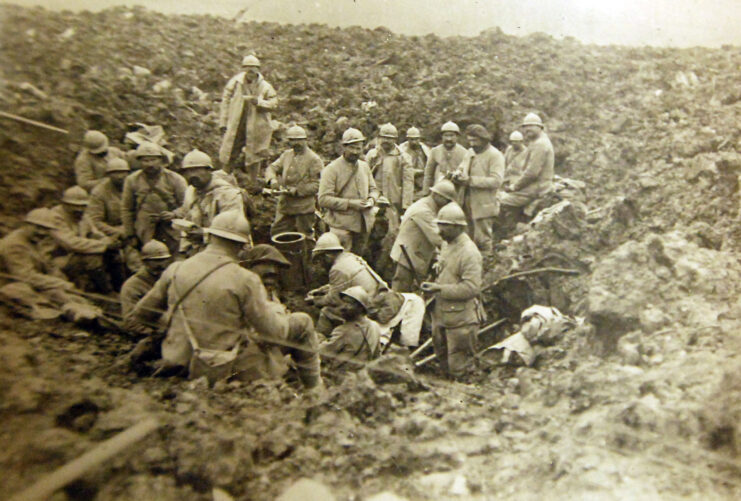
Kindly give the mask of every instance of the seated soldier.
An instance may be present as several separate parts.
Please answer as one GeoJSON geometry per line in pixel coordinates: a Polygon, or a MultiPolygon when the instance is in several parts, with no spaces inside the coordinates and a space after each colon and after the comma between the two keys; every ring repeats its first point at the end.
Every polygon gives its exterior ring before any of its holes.
{"type": "Polygon", "coordinates": [[[380,328],[375,322],[367,317],[370,298],[366,291],[360,286],[353,286],[339,293],[343,302],[339,313],[345,322],[334,328],[329,339],[323,342],[320,347],[320,351],[324,358],[324,364],[335,370],[345,368],[352,370],[358,370],[362,368],[364,363],[380,357],[380,328]]]}
{"type": "Polygon", "coordinates": [[[322,287],[309,292],[307,301],[321,307],[321,313],[316,326],[317,331],[327,337],[334,327],[342,322],[342,318],[339,313],[339,308],[343,303],[338,293],[356,285],[361,286],[371,297],[375,297],[379,290],[387,290],[388,286],[368,264],[365,260],[349,251],[345,251],[338,238],[334,233],[325,233],[318,239],[312,254],[314,258],[320,261],[322,265],[329,270],[329,283],[322,287]]]}
{"type": "Polygon", "coordinates": [[[283,354],[291,357],[296,367],[298,378],[306,388],[313,388],[321,383],[320,362],[318,351],[318,340],[313,321],[310,316],[302,312],[289,312],[281,302],[281,286],[280,278],[281,270],[286,270],[290,267],[290,263],[275,247],[265,244],[260,244],[247,251],[242,262],[249,270],[259,275],[268,294],[268,300],[281,306],[289,317],[287,344],[292,345],[282,347],[283,354]],[[306,346],[307,350],[300,350],[297,346],[306,346]]]}
{"type": "Polygon", "coordinates": [[[142,266],[138,272],[125,281],[121,289],[120,294],[121,309],[124,322],[124,327],[129,333],[146,336],[152,334],[155,329],[151,326],[147,326],[139,323],[130,315],[138,301],[146,295],[164,271],[174,261],[166,245],[156,240],[151,240],[143,246],[141,253],[142,266]]]}
{"type": "Polygon", "coordinates": [[[26,216],[24,225],[0,239],[0,283],[5,285],[0,288],[0,299],[14,310],[32,319],[52,319],[63,315],[73,321],[86,323],[95,320],[103,313],[74,292],[74,286],[51,258],[48,253],[51,247],[43,244],[45,240],[51,240],[51,233],[56,231],[56,219],[49,209],[41,208],[30,211],[26,216]]]}
{"type": "Polygon", "coordinates": [[[53,252],[54,258],[67,276],[72,277],[79,288],[92,288],[100,292],[107,293],[114,291],[105,264],[116,262],[110,256],[121,248],[121,241],[116,238],[107,237],[95,228],[85,214],[89,199],[87,192],[78,185],[65,190],[60,204],[50,209],[54,216],[56,229],[51,234],[56,244],[53,252]]]}

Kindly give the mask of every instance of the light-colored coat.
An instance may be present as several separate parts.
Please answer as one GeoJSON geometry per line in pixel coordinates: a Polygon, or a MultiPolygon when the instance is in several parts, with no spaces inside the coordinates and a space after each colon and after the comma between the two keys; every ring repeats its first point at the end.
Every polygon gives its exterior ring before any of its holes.
{"type": "Polygon", "coordinates": [[[460,188],[464,211],[474,220],[495,217],[499,214],[499,203],[496,194],[503,181],[504,173],[504,156],[494,147],[490,145],[481,153],[477,154],[470,148],[460,165],[459,170],[469,176],[469,184],[460,188]]]}
{"type": "Polygon", "coordinates": [[[409,265],[401,249],[403,244],[408,253],[415,271],[420,280],[427,276],[432,258],[436,249],[442,246],[443,241],[439,234],[437,226],[434,222],[438,209],[431,195],[427,195],[410,206],[403,215],[398,235],[392,247],[390,256],[392,260],[408,269],[409,265]]]}
{"type": "Polygon", "coordinates": [[[367,162],[360,160],[353,166],[341,156],[326,166],[321,173],[318,198],[320,208],[326,209],[325,220],[330,227],[342,229],[357,233],[364,231],[370,231],[374,221],[372,208],[361,211],[348,210],[348,200],[353,199],[366,200],[369,196],[377,200],[379,193],[367,162]]]}
{"type": "Polygon", "coordinates": [[[174,263],[166,269],[154,286],[134,308],[131,316],[142,323],[155,323],[161,311],[166,310],[167,319],[171,319],[165,340],[162,345],[162,359],[173,364],[188,365],[192,355],[192,348],[186,329],[191,330],[200,348],[229,351],[239,342],[246,338],[255,344],[249,337],[252,332],[267,338],[279,340],[286,339],[288,328],[288,317],[268,300],[267,293],[258,275],[243,268],[234,260],[213,247],[208,246],[205,250],[184,261],[174,263]],[[185,293],[207,273],[223,262],[228,263],[212,273],[199,284],[183,299],[178,311],[173,311],[181,295],[185,293]]]}
{"type": "Polygon", "coordinates": [[[101,232],[97,231],[85,216],[79,221],[75,221],[74,218],[65,211],[62,205],[57,205],[51,209],[55,216],[54,222],[55,228],[50,234],[58,246],[58,249],[73,254],[101,254],[105,252],[110,241],[101,232]]]}
{"type": "Polygon", "coordinates": [[[165,230],[177,240],[178,232],[168,223],[155,223],[150,220],[150,216],[165,211],[174,211],[181,206],[184,200],[187,183],[183,177],[178,174],[167,169],[162,169],[162,173],[152,185],[142,171],[138,171],[131,174],[125,179],[122,198],[121,216],[126,236],[137,235],[142,245],[154,238],[158,224],[165,226],[165,230]]]}
{"type": "Polygon", "coordinates": [[[504,182],[514,182],[522,174],[527,154],[527,150],[524,146],[521,151],[517,152],[510,144],[505,151],[505,171],[504,182]]]}
{"type": "Polygon", "coordinates": [[[394,145],[392,151],[388,154],[380,145],[367,153],[366,160],[374,177],[376,185],[381,193],[398,209],[404,210],[411,205],[414,199],[414,172],[411,160],[407,155],[402,153],[398,146],[394,145]]]}
{"type": "Polygon", "coordinates": [[[441,289],[436,298],[434,309],[435,321],[440,325],[447,328],[453,328],[480,323],[482,319],[479,313],[478,297],[481,291],[482,269],[482,257],[476,245],[468,235],[464,232],[442,249],[440,257],[440,271],[436,282],[441,285],[441,289]]]}
{"type": "MultiPolygon", "coordinates": [[[[22,230],[18,229],[11,232],[0,240],[0,271],[9,275],[13,275],[18,280],[28,284],[34,289],[41,292],[54,289],[72,289],[73,285],[55,264],[55,262],[26,238],[22,230]]],[[[0,284],[14,282],[12,278],[0,277],[0,284]]]]}
{"type": "Polygon", "coordinates": [[[242,114],[246,113],[246,129],[243,133],[245,137],[245,156],[247,163],[257,154],[269,148],[273,131],[271,112],[277,105],[277,96],[273,87],[259,75],[256,81],[250,84],[245,81],[246,72],[241,72],[230,79],[223,92],[220,108],[219,125],[227,128],[219,152],[219,159],[222,165],[227,165],[234,154],[235,148],[241,148],[242,144],[236,144],[240,135],[239,126],[243,119],[242,114]],[[244,102],[244,97],[257,96],[257,105],[244,102]]]}
{"type": "Polygon", "coordinates": [[[90,153],[87,148],[83,148],[78,154],[75,160],[74,165],[76,184],[80,186],[89,192],[103,179],[106,177],[106,170],[108,162],[112,159],[117,158],[126,159],[125,154],[117,148],[113,147],[109,147],[107,154],[102,157],[98,157],[90,153]]]}
{"type": "Polygon", "coordinates": [[[296,189],[296,195],[281,195],[278,200],[277,213],[288,215],[313,214],[316,208],[315,199],[319,189],[319,180],[323,165],[321,158],[313,151],[308,148],[302,154],[296,155],[292,148],[284,151],[277,160],[266,169],[265,177],[268,182],[275,179],[280,187],[296,189]]]}
{"type": "Polygon", "coordinates": [[[554,152],[552,144],[545,132],[542,132],[539,138],[531,142],[528,146],[522,175],[514,182],[512,195],[527,197],[533,199],[551,190],[553,186],[554,168],[554,152]]]}
{"type": "Polygon", "coordinates": [[[428,194],[429,188],[442,179],[449,173],[457,169],[460,164],[463,160],[467,151],[462,145],[458,144],[451,150],[447,150],[443,144],[431,148],[424,174],[423,194],[428,194]]]}
{"type": "MultiPolygon", "coordinates": [[[[359,319],[339,325],[333,329],[329,339],[321,344],[319,348],[321,353],[348,358],[352,361],[360,363],[374,360],[380,356],[380,340],[381,330],[377,323],[363,315],[359,319]]],[[[346,361],[334,360],[330,358],[328,361],[333,367],[337,368],[347,364],[354,369],[358,369],[363,366],[346,361]]]]}
{"type": "Polygon", "coordinates": [[[114,236],[123,234],[123,226],[121,216],[121,200],[122,192],[117,190],[108,178],[96,185],[90,194],[89,203],[85,215],[91,221],[95,228],[107,236],[114,236]]]}
{"type": "Polygon", "coordinates": [[[227,180],[220,177],[215,174],[207,186],[198,191],[194,186],[188,186],[185,192],[183,204],[176,212],[177,215],[203,228],[210,226],[214,217],[222,212],[233,210],[244,211],[243,200],[241,191],[227,180]]]}
{"type": "Polygon", "coordinates": [[[317,299],[314,303],[319,306],[335,306],[341,303],[340,292],[354,286],[360,286],[368,293],[371,298],[375,297],[380,288],[388,289],[388,285],[381,279],[363,258],[351,252],[344,251],[338,256],[330,269],[328,280],[329,290],[324,296],[317,299]]]}

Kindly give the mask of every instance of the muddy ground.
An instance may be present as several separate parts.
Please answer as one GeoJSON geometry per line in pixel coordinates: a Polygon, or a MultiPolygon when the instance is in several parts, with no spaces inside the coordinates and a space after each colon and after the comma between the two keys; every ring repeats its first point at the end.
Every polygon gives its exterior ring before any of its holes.
{"type": "MultiPolygon", "coordinates": [[[[497,145],[529,110],[541,113],[556,148],[558,174],[586,182],[585,195],[556,217],[519,230],[520,237],[503,243],[487,268],[487,285],[513,272],[546,266],[577,270],[577,275],[550,273],[500,282],[485,295],[490,320],[505,316],[510,321],[485,339],[492,342],[512,331],[521,311],[532,304],[550,304],[584,321],[549,346],[538,347],[539,357],[533,368],[502,367],[491,357],[468,383],[446,383],[432,367],[415,373],[399,353],[339,383],[332,374],[326,393],[307,397],[288,384],[220,384],[209,390],[202,381],[136,378],[118,363],[133,342],[110,332],[86,331],[64,323],[32,323],[0,311],[0,462],[3,496],[9,496],[121,430],[153,414],[165,425],[155,434],[56,495],[55,500],[213,499],[216,487],[239,499],[273,499],[301,477],[311,477],[331,489],[339,499],[369,499],[384,491],[406,499],[737,499],[741,494],[741,370],[741,271],[738,224],[741,120],[740,49],[666,49],[587,46],[542,35],[514,38],[493,30],[473,38],[403,37],[387,31],[232,22],[210,16],[166,16],[140,9],[71,14],[1,6],[1,109],[70,130],[69,136],[4,121],[0,133],[0,209],[2,230],[12,228],[27,209],[54,201],[72,181],[72,162],[84,129],[100,128],[117,142],[127,122],[160,123],[168,131],[170,148],[180,156],[195,146],[215,155],[218,144],[216,99],[245,52],[255,51],[283,101],[276,120],[306,124],[314,147],[328,161],[335,153],[333,122],[342,115],[370,135],[380,122],[421,127],[427,143],[436,143],[439,124],[451,118],[462,125],[481,121],[496,134],[497,145]],[[360,103],[371,101],[378,105],[364,113],[360,103]]],[[[272,216],[272,203],[263,201],[255,226],[262,236],[272,216]]]]}

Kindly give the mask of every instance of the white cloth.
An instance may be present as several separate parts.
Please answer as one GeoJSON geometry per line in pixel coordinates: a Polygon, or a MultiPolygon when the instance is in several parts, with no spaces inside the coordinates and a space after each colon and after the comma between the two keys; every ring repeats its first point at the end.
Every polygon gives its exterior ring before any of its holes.
{"type": "Polygon", "coordinates": [[[400,340],[401,345],[410,347],[419,345],[419,337],[426,308],[424,299],[417,295],[412,293],[401,293],[405,300],[396,315],[387,324],[379,324],[381,331],[381,343],[385,345],[389,342],[393,328],[400,324],[401,335],[400,340]]]}

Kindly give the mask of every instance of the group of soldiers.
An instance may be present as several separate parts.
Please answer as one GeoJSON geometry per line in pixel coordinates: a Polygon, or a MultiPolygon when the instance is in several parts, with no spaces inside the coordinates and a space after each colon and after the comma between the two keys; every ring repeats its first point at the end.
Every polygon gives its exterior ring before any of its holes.
{"type": "Polygon", "coordinates": [[[1,299],[29,317],[39,319],[63,317],[82,323],[102,322],[107,316],[82,290],[107,294],[120,289],[121,321],[118,326],[141,341],[130,356],[138,361],[156,359],[152,368],[159,374],[205,375],[212,382],[229,376],[247,380],[295,376],[307,388],[322,386],[322,367],[350,370],[376,358],[391,345],[417,347],[426,314],[431,318],[433,345],[443,372],[454,378],[466,373],[475,353],[476,333],[485,316],[481,303],[482,253],[492,253],[494,233],[519,218],[524,208],[552,189],[554,153],[540,117],[528,113],[504,155],[491,144],[491,135],[482,124],[469,125],[463,133],[453,121],[441,125],[441,144],[428,149],[415,126],[407,130],[405,143],[398,145],[398,130],[391,124],[382,125],[370,151],[362,131],[349,127],[341,135],[341,155],[327,164],[309,147],[307,132],[297,124],[284,131],[289,148],[263,170],[272,134],[270,112],[276,105],[276,93],[259,72],[260,60],[249,55],[243,59],[243,72],[229,80],[222,101],[221,123],[224,134],[217,167],[207,154],[196,149],[184,155],[178,174],[172,167],[172,154],[156,143],[140,139],[128,153],[111,146],[103,133],[88,130],[75,163],[76,185],[64,191],[60,206],[30,210],[21,226],[0,240],[1,299]],[[328,284],[308,292],[305,301],[321,310],[316,321],[306,313],[289,311],[284,304],[280,278],[292,264],[274,245],[253,243],[248,206],[261,176],[265,191],[279,196],[271,233],[300,232],[311,245],[311,258],[328,271],[328,284]],[[370,239],[381,220],[388,245],[381,253],[370,239]],[[393,264],[391,271],[378,273],[372,264],[384,258],[393,264]],[[465,136],[469,149],[458,143],[465,136]]]}

